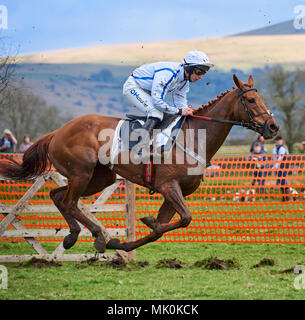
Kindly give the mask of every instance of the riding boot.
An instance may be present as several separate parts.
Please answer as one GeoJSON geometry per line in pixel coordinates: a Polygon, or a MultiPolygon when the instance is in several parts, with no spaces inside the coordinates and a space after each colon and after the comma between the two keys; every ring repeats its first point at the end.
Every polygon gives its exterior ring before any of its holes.
{"type": "Polygon", "coordinates": [[[155,127],[160,121],[158,118],[152,117],[150,119],[149,117],[143,126],[142,129],[144,129],[149,133],[149,137],[152,137],[152,134],[153,130],[155,127]]]}
{"type": "MultiPolygon", "coordinates": [[[[152,137],[153,130],[155,127],[160,121],[160,119],[153,117],[150,118],[149,117],[143,126],[142,129],[146,130],[144,137],[142,137],[142,139],[139,143],[139,148],[141,148],[142,149],[144,146],[149,144],[149,142],[152,137]]],[[[142,154],[141,150],[140,151],[139,155],[142,154]]]]}

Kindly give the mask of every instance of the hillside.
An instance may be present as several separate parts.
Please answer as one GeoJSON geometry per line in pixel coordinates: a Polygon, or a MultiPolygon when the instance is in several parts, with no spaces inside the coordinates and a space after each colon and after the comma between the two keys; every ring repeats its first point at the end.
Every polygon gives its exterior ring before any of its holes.
{"type": "MultiPolygon", "coordinates": [[[[72,118],[85,114],[94,113],[103,115],[124,117],[125,113],[133,113],[137,110],[122,96],[122,88],[123,84],[135,66],[124,66],[93,64],[20,64],[16,66],[15,79],[17,85],[28,88],[35,94],[44,98],[48,105],[57,105],[63,114],[68,113],[72,118]]],[[[205,104],[222,92],[230,88],[234,85],[232,76],[235,72],[241,80],[247,81],[249,73],[237,69],[226,72],[215,69],[207,73],[202,80],[190,85],[190,91],[188,95],[188,102],[195,107],[201,104],[205,104]]],[[[237,140],[241,138],[244,140],[255,135],[248,130],[236,127],[230,134],[230,139],[237,140]]],[[[251,71],[256,82],[270,69],[267,68],[263,69],[258,69],[251,71]]],[[[172,101],[170,95],[167,100],[170,104],[172,101]]]]}
{"type": "Polygon", "coordinates": [[[272,25],[266,27],[260,28],[237,34],[234,36],[250,36],[257,35],[255,36],[266,35],[286,35],[301,34],[305,34],[305,29],[296,29],[294,26],[294,21],[292,20],[288,20],[290,21],[287,21],[272,25]]]}
{"type": "Polygon", "coordinates": [[[44,98],[48,105],[56,105],[65,113],[67,112],[75,116],[91,113],[97,113],[114,116],[121,116],[128,111],[129,106],[121,94],[123,82],[131,72],[134,67],[130,66],[118,66],[98,64],[25,64],[20,63],[16,66],[16,70],[14,76],[17,86],[26,87],[35,94],[44,98]]]}
{"type": "Polygon", "coordinates": [[[156,61],[181,61],[187,52],[193,49],[198,49],[207,53],[218,69],[228,71],[234,68],[248,71],[254,68],[262,68],[266,65],[282,64],[289,67],[294,67],[298,65],[305,66],[305,55],[300,54],[300,52],[305,52],[305,34],[293,35],[237,36],[232,37],[199,39],[146,43],[125,44],[96,46],[43,52],[21,56],[20,63],[71,64],[81,64],[85,63],[96,64],[108,64],[124,66],[141,64],[156,61]]]}
{"type": "MultiPolygon", "coordinates": [[[[135,111],[123,96],[122,91],[123,84],[136,66],[121,66],[97,64],[20,64],[16,66],[15,79],[18,85],[29,88],[34,94],[44,97],[48,105],[57,105],[64,112],[72,113],[76,116],[88,113],[97,113],[114,116],[123,116],[125,113],[135,111]]],[[[224,72],[215,69],[210,71],[203,80],[191,85],[191,89],[188,98],[190,103],[194,105],[203,104],[234,85],[232,78],[232,72],[224,72]]],[[[234,70],[243,80],[247,80],[249,74],[245,74],[240,70],[234,70]]],[[[169,97],[169,103],[172,99],[169,97]]]]}

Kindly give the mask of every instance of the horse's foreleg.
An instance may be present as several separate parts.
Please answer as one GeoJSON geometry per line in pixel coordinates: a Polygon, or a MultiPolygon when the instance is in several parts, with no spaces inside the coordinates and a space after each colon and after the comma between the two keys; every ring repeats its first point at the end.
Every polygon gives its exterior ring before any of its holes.
{"type": "Polygon", "coordinates": [[[161,223],[157,221],[155,227],[154,231],[163,233],[179,228],[183,227],[187,227],[190,223],[192,219],[191,214],[187,206],[180,187],[179,183],[175,180],[162,186],[161,190],[163,195],[166,200],[178,213],[180,217],[180,220],[174,223],[161,223]]]}
{"type": "Polygon", "coordinates": [[[118,249],[122,250],[129,251],[133,250],[149,242],[155,241],[161,237],[163,233],[179,228],[188,226],[192,219],[191,214],[187,206],[185,201],[180,187],[177,181],[173,181],[164,185],[163,185],[161,189],[164,196],[165,200],[159,211],[158,216],[156,220],[150,217],[147,219],[142,219],[144,223],[153,229],[153,232],[147,236],[133,242],[120,243],[119,239],[112,239],[107,243],[106,248],[111,249],[118,249]],[[174,215],[177,210],[180,217],[180,220],[174,223],[169,223],[171,219],[174,215]]]}
{"type": "Polygon", "coordinates": [[[169,206],[173,208],[177,211],[180,216],[180,220],[174,223],[169,224],[170,220],[166,221],[159,219],[156,220],[153,216],[144,217],[140,219],[143,223],[158,233],[163,233],[177,228],[184,227],[188,226],[192,219],[191,214],[187,206],[182,193],[180,186],[176,180],[172,182],[167,184],[162,187],[162,193],[165,199],[165,203],[169,206]]]}
{"type": "MultiPolygon", "coordinates": [[[[153,232],[146,236],[142,238],[135,241],[130,242],[122,243],[117,239],[112,239],[106,244],[107,249],[118,249],[126,251],[131,251],[147,243],[155,241],[161,237],[162,237],[163,233],[161,232],[157,232],[153,230],[153,232]]],[[[157,219],[150,217],[149,221],[150,220],[152,224],[152,229],[154,229],[155,224],[156,225],[167,223],[171,220],[174,215],[176,211],[171,205],[170,203],[165,200],[161,207],[160,207],[157,219]]]]}

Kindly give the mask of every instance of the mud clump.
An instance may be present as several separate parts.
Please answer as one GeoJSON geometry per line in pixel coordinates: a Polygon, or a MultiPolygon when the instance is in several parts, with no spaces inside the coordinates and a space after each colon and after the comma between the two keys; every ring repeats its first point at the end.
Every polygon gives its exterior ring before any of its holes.
{"type": "Polygon", "coordinates": [[[159,263],[156,264],[156,268],[166,268],[181,269],[183,267],[181,261],[177,260],[176,261],[176,257],[175,259],[163,259],[157,262],[159,263]]]}
{"type": "Polygon", "coordinates": [[[34,257],[28,261],[24,262],[22,265],[22,267],[32,267],[36,268],[51,267],[59,267],[63,265],[53,260],[50,261],[42,259],[38,259],[34,257]]]}
{"type": "Polygon", "coordinates": [[[90,265],[93,264],[98,261],[98,258],[94,256],[95,257],[92,257],[82,262],[85,262],[90,265]]]}
{"type": "Polygon", "coordinates": [[[293,273],[294,273],[294,267],[293,267],[291,268],[290,268],[283,270],[277,272],[277,274],[293,273]]]}
{"type": "Polygon", "coordinates": [[[274,266],[275,264],[274,260],[269,258],[263,258],[259,263],[252,266],[252,268],[257,268],[267,266],[274,266]]]}
{"type": "Polygon", "coordinates": [[[215,257],[209,257],[209,258],[198,261],[194,263],[193,267],[202,267],[208,270],[227,270],[240,267],[239,263],[232,259],[222,260],[215,257]]]}
{"type": "Polygon", "coordinates": [[[105,268],[103,267],[111,267],[117,269],[122,269],[126,268],[127,265],[125,261],[122,257],[117,257],[111,260],[107,261],[103,260],[99,260],[97,256],[95,256],[81,262],[81,263],[77,265],[77,268],[82,269],[89,265],[89,266],[105,268]]]}
{"type": "Polygon", "coordinates": [[[149,266],[149,262],[147,261],[129,261],[127,266],[130,271],[135,271],[146,267],[149,266]]]}
{"type": "Polygon", "coordinates": [[[143,268],[149,265],[149,262],[147,261],[139,261],[138,263],[137,261],[137,266],[141,267],[142,268],[143,268]]]}
{"type": "Polygon", "coordinates": [[[302,262],[299,262],[296,266],[282,270],[278,271],[277,274],[293,273],[297,274],[298,271],[302,273],[302,271],[300,268],[299,270],[295,268],[297,268],[297,266],[301,266],[303,265],[302,262]]]}
{"type": "Polygon", "coordinates": [[[115,268],[116,269],[125,269],[127,267],[127,263],[126,262],[123,258],[119,257],[117,258],[116,258],[108,262],[106,262],[106,266],[115,268]]]}

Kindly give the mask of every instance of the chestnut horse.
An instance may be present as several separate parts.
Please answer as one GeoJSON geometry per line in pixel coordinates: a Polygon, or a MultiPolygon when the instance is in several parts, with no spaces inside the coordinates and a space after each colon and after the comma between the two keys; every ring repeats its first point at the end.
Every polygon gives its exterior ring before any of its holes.
{"type": "MultiPolygon", "coordinates": [[[[173,159],[173,164],[154,164],[154,179],[152,185],[145,182],[144,169],[144,164],[101,164],[98,153],[103,143],[98,139],[100,131],[106,128],[114,130],[120,119],[91,114],[79,117],[67,123],[59,129],[44,136],[34,143],[25,153],[21,164],[13,162],[4,162],[0,164],[0,174],[8,178],[17,180],[32,179],[40,175],[53,165],[57,171],[68,179],[68,185],[50,191],[50,195],[54,203],[69,225],[70,233],[64,238],[63,245],[65,249],[71,248],[77,240],[80,231],[80,227],[76,220],[89,229],[95,239],[94,246],[100,252],[104,252],[106,248],[130,251],[149,242],[155,241],[166,232],[189,225],[192,218],[184,197],[193,193],[198,187],[203,177],[203,172],[193,175],[188,175],[188,168],[195,164],[176,164],[173,159]],[[100,227],[81,213],[77,206],[80,197],[92,195],[104,189],[115,182],[117,174],[136,184],[144,186],[163,195],[164,201],[160,208],[156,219],[151,216],[143,218],[142,222],[151,228],[152,232],[148,235],[135,241],[122,243],[117,239],[112,239],[106,244],[100,227]],[[180,220],[169,223],[176,212],[180,215],[180,220]]],[[[208,163],[223,143],[234,124],[247,127],[261,134],[267,139],[274,137],[280,128],[266,107],[263,100],[253,87],[254,83],[251,75],[246,84],[233,75],[233,79],[236,86],[194,111],[194,115],[188,118],[182,126],[184,132],[188,127],[194,129],[195,147],[198,143],[198,129],[206,129],[206,163],[208,163]]]]}

